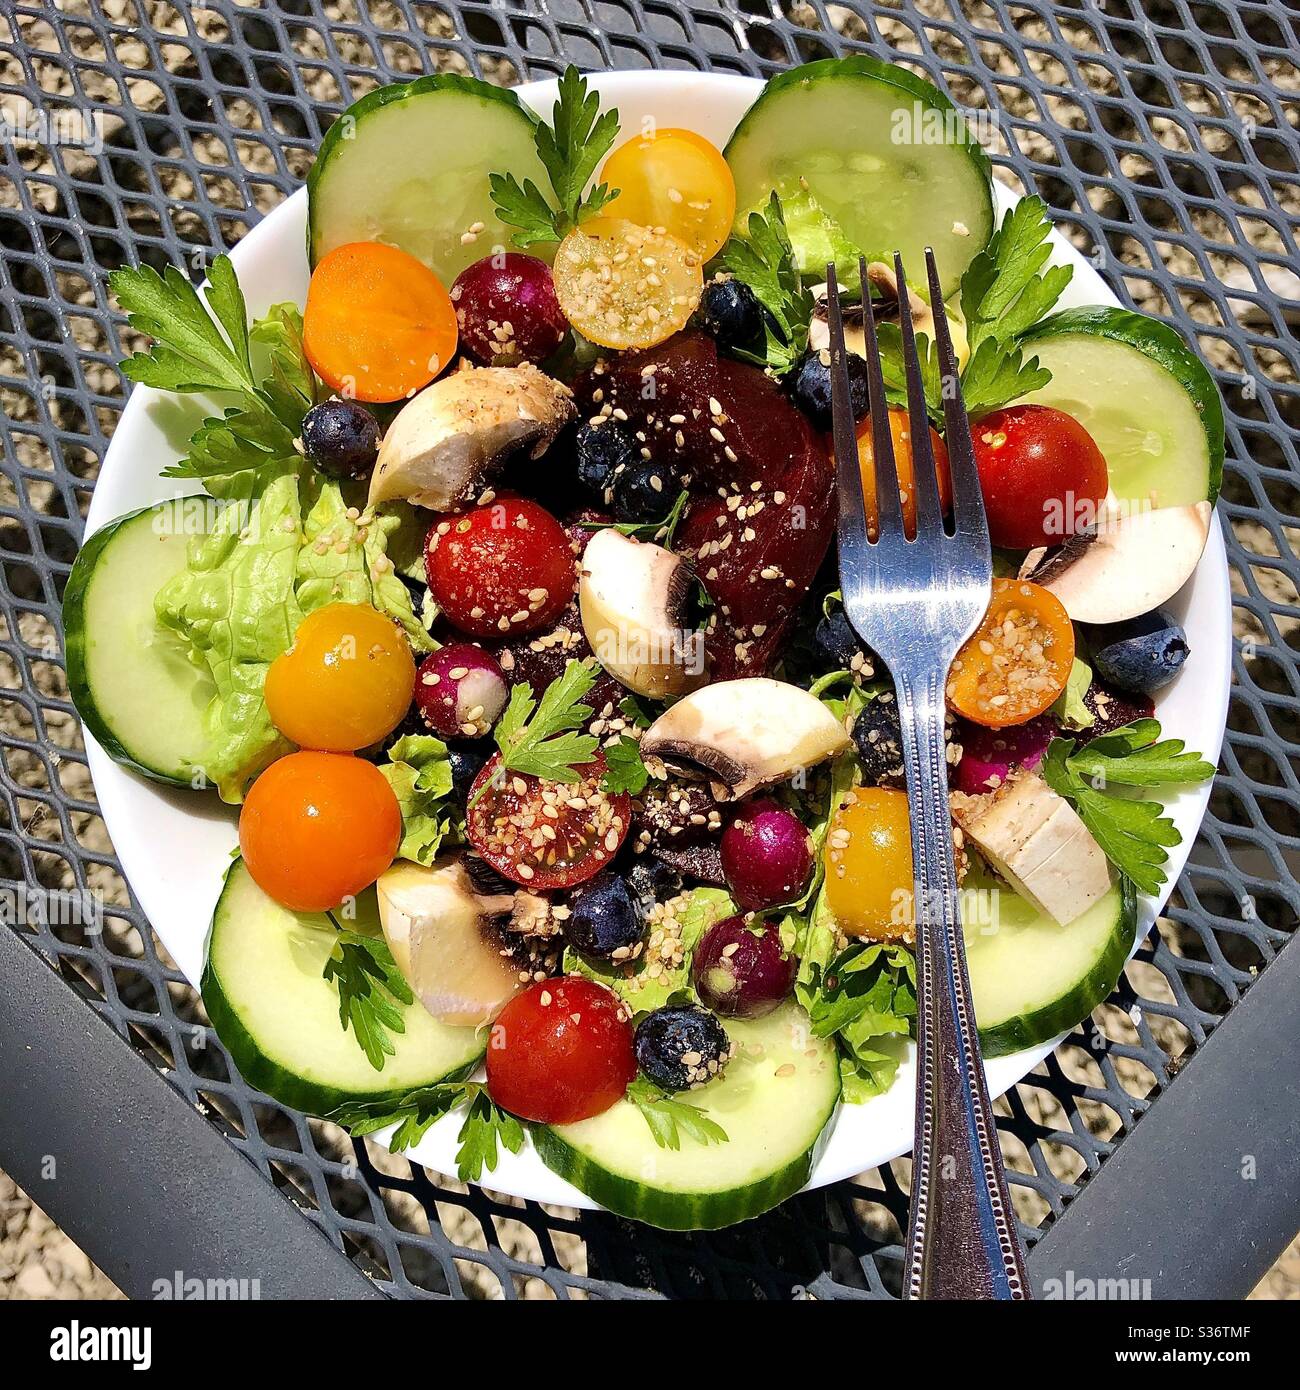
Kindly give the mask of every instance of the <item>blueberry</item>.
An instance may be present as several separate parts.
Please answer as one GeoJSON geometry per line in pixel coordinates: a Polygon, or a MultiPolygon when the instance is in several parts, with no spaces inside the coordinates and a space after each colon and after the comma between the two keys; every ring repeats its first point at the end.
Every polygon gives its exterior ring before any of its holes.
{"type": "Polygon", "coordinates": [[[665,1090],[680,1091],[710,1080],[721,1072],[729,1059],[731,1048],[729,1037],[716,1016],[695,1005],[663,1007],[647,1015],[636,1028],[634,1044],[638,1065],[647,1078],[665,1090]],[[682,1060],[687,1054],[692,1058],[689,1062],[682,1060]]]}
{"type": "Polygon", "coordinates": [[[628,874],[628,884],[634,896],[638,898],[647,911],[654,902],[665,901],[680,892],[682,884],[681,875],[669,866],[656,859],[641,858],[633,865],[628,874]]]}
{"type": "MultiPolygon", "coordinates": [[[[832,405],[830,368],[816,351],[808,351],[794,368],[790,389],[794,402],[818,430],[829,432],[832,428],[832,405]]],[[[850,392],[855,420],[860,421],[867,416],[869,409],[868,370],[866,362],[854,354],[846,354],[849,370],[850,392]]]]}
{"type": "Polygon", "coordinates": [[[853,669],[853,663],[856,657],[865,655],[865,648],[851,626],[844,610],[837,607],[827,616],[822,617],[815,628],[813,638],[814,653],[820,664],[829,669],[853,669]]]}
{"type": "Polygon", "coordinates": [[[602,496],[617,469],[627,467],[639,458],[637,447],[628,435],[611,421],[599,425],[585,424],[578,430],[575,441],[577,475],[580,482],[593,493],[602,496]]]}
{"type": "Polygon", "coordinates": [[[569,944],[585,955],[606,959],[616,958],[623,960],[631,958],[645,935],[645,918],[642,905],[622,876],[608,872],[591,880],[570,903],[570,915],[563,923],[564,935],[569,944]]]}
{"type": "Polygon", "coordinates": [[[852,731],[852,735],[865,783],[874,786],[901,786],[904,779],[901,743],[901,732],[897,701],[892,691],[884,691],[871,700],[857,716],[852,731]]]}
{"type": "Polygon", "coordinates": [[[727,279],[709,284],[704,290],[700,307],[701,319],[706,330],[723,349],[753,347],[763,333],[763,308],[753,290],[746,284],[736,279],[727,279]]]}
{"type": "Polygon", "coordinates": [[[373,415],[354,400],[328,400],[312,408],[303,419],[301,435],[305,456],[317,471],[332,478],[344,479],[365,477],[374,466],[380,443],[380,428],[373,415]]]}
{"type": "Polygon", "coordinates": [[[644,524],[663,521],[671,510],[679,492],[676,476],[670,467],[649,461],[638,461],[618,473],[612,480],[614,514],[619,521],[644,524]]]}
{"type": "Polygon", "coordinates": [[[465,746],[448,746],[448,759],[452,775],[453,791],[458,798],[465,799],[469,796],[472,784],[488,758],[486,752],[465,746]]]}
{"type": "Polygon", "coordinates": [[[1167,685],[1179,671],[1188,655],[1189,649],[1184,630],[1160,609],[1128,621],[1093,632],[1093,665],[1102,678],[1122,690],[1141,695],[1149,695],[1167,685]]]}

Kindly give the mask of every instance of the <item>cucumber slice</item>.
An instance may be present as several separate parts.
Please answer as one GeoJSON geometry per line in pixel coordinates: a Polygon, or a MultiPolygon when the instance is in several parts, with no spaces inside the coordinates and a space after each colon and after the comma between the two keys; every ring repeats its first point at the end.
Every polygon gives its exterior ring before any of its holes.
{"type": "Polygon", "coordinates": [[[726,1029],[739,1049],[721,1078],[680,1098],[701,1108],[727,1132],[727,1142],[707,1145],[683,1136],[678,1150],[657,1147],[644,1117],[626,1098],[600,1115],[568,1126],[534,1127],[534,1141],[546,1165],[611,1211],[667,1229],[715,1229],[759,1215],[800,1190],[808,1181],[839,1098],[839,1070],[834,1042],[811,1037],[806,1013],[789,1002],[761,1020],[726,1020],[726,1029]]]}
{"type": "Polygon", "coordinates": [[[1222,482],[1225,426],[1221,396],[1210,372],[1174,329],[1146,316],[1112,307],[1097,306],[1065,310],[1042,321],[1023,335],[1025,345],[1053,375],[1050,383],[1025,401],[1055,406],[1083,422],[1107,460],[1111,492],[1125,501],[1165,508],[1215,500],[1222,482]]]}
{"type": "Polygon", "coordinates": [[[963,894],[964,938],[976,1016],[985,1057],[1001,1056],[1048,1040],[1078,1024],[1112,992],[1131,949],[1136,928],[1136,904],[1131,885],[1117,886],[1079,917],[1064,928],[1010,890],[992,881],[967,881],[963,894]]]}
{"type": "Polygon", "coordinates": [[[509,173],[547,189],[550,182],[533,145],[536,121],[511,92],[459,74],[438,74],[375,90],[352,105],[328,130],[308,178],[309,213],[308,254],[312,266],[336,246],[373,239],[397,246],[423,261],[448,287],[464,267],[509,243],[512,230],[499,221],[488,189],[491,172],[509,173]],[[482,223],[472,242],[461,239],[482,223]]]}
{"type": "MultiPolygon", "coordinates": [[[[468,1074],[484,1054],[486,1033],[467,1027],[453,1027],[437,1022],[418,1002],[404,1009],[405,1033],[393,1036],[395,1051],[380,1072],[372,1068],[352,1033],[341,1028],[338,990],[322,976],[337,933],[323,914],[297,914],[277,904],[256,885],[242,861],[236,860],[228,872],[209,935],[200,992],[211,1022],[245,1080],[288,1106],[314,1114],[326,1114],[346,1103],[397,1099],[414,1089],[468,1074]]],[[[348,928],[380,935],[375,895],[370,889],[357,900],[357,915],[348,928]]]]}
{"type": "Polygon", "coordinates": [[[724,150],[737,190],[736,234],[745,236],[749,212],[764,209],[774,188],[789,209],[787,222],[800,271],[821,281],[828,259],[856,261],[857,252],[892,263],[893,252],[900,249],[912,280],[924,283],[924,248],[934,247],[945,297],[955,291],[966,268],[994,233],[994,215],[989,161],[950,100],[932,84],[904,69],[864,55],[813,62],[772,78],[740,123],[724,150]]]}
{"type": "Polygon", "coordinates": [[[185,567],[189,540],[210,530],[219,506],[211,497],[192,497],[153,506],[120,517],[91,536],[74,562],[62,605],[70,695],[84,725],[114,760],[156,780],[190,787],[201,775],[208,743],[203,714],[216,692],[206,668],[194,665],[180,637],[156,623],[153,598],[166,582],[185,567]]]}

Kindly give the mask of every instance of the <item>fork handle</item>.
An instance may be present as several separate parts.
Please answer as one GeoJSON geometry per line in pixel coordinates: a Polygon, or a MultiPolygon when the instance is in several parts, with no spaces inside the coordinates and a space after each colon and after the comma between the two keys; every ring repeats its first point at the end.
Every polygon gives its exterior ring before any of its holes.
{"type": "Polygon", "coordinates": [[[978,1041],[960,921],[944,737],[943,671],[933,668],[914,677],[894,672],[905,766],[913,822],[914,906],[917,934],[918,1023],[916,1117],[910,1223],[904,1279],[905,1297],[932,1299],[1027,1299],[1030,1295],[986,1085],[978,1041]]]}

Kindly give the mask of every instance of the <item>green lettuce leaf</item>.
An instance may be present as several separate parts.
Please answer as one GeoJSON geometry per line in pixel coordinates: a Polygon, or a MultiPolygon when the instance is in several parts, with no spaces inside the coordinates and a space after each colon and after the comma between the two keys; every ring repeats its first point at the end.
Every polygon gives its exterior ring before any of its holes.
{"type": "Polygon", "coordinates": [[[271,662],[287,648],[303,615],[294,588],[302,528],[297,476],[285,475],[272,480],[250,513],[244,505],[231,505],[222,512],[212,533],[191,541],[187,568],[164,586],[154,600],[158,621],[184,638],[195,661],[208,666],[217,691],[206,713],[209,752],[204,773],[225,801],[238,803],[248,782],[273,761],[293,748],[273,727],[264,700],[264,682],[271,662]]]}
{"type": "Polygon", "coordinates": [[[1092,682],[1092,670],[1088,663],[1075,656],[1066,686],[1049,712],[1056,717],[1064,728],[1077,731],[1087,729],[1095,723],[1095,716],[1086,704],[1084,698],[1092,682]]]}
{"type": "Polygon", "coordinates": [[[397,798],[402,817],[403,834],[397,856],[426,866],[432,863],[444,845],[461,844],[464,838],[463,813],[452,796],[452,773],[446,744],[432,735],[408,735],[396,741],[389,751],[389,762],[379,764],[378,769],[390,784],[397,798]]]}

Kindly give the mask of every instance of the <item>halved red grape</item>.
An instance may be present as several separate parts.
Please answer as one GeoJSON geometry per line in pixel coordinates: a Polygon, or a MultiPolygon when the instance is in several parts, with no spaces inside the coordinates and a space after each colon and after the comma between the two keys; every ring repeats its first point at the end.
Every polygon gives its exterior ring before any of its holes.
{"type": "Polygon", "coordinates": [[[473,636],[484,638],[539,631],[552,626],[570,602],[576,582],[575,556],[560,521],[535,502],[510,494],[503,494],[461,514],[440,517],[432,526],[426,544],[426,572],[432,597],[450,623],[473,636]]]}
{"type": "Polygon", "coordinates": [[[722,835],[720,849],[723,869],[731,894],[743,909],[754,911],[793,901],[807,885],[813,866],[812,849],[807,829],[793,813],[770,798],[763,798],[742,807],[722,835]]]}
{"type": "Polygon", "coordinates": [[[467,832],[472,848],[500,874],[534,891],[568,888],[592,878],[615,857],[628,832],[632,804],[628,794],[609,795],[600,789],[607,763],[600,753],[581,768],[581,781],[561,783],[503,769],[500,754],[494,755],[477,775],[468,801],[467,832]]]}
{"type": "Polygon", "coordinates": [[[456,279],[450,293],[457,317],[460,347],[485,365],[515,365],[524,360],[539,364],[557,350],[570,329],[556,295],[551,269],[539,258],[514,252],[498,252],[467,267],[456,279]]]}
{"type": "Polygon", "coordinates": [[[509,697],[506,679],[497,659],[476,644],[453,641],[425,658],[418,669],[414,697],[424,721],[433,732],[445,738],[479,737],[487,733],[504,708],[509,697]]]}
{"type": "Polygon", "coordinates": [[[797,960],[782,948],[778,927],[763,920],[747,923],[743,916],[732,916],[712,926],[697,945],[692,964],[692,980],[702,1003],[723,1016],[753,1018],[769,1013],[789,994],[796,976],[797,960]]]}

